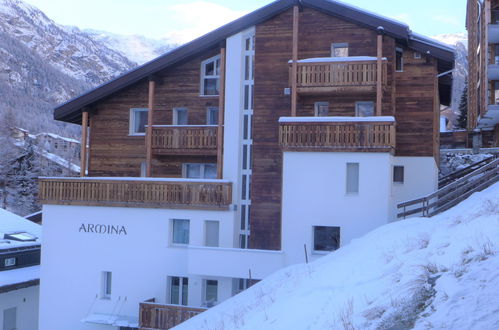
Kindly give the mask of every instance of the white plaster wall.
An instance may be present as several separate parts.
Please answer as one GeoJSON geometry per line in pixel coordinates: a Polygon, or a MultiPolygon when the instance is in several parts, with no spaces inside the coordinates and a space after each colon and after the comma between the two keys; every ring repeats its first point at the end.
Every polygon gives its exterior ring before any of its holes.
{"type": "MultiPolygon", "coordinates": [[[[138,317],[139,303],[154,297],[161,303],[166,302],[168,276],[186,276],[188,269],[188,247],[171,247],[170,219],[190,219],[190,244],[201,246],[204,242],[204,220],[220,220],[220,245],[224,247],[232,247],[232,240],[234,211],[171,210],[153,209],[65,206],[44,205],[44,223],[43,227],[44,241],[42,252],[40,299],[40,330],[69,329],[101,329],[102,326],[79,322],[91,313],[116,314],[138,317]],[[112,235],[78,232],[82,223],[124,225],[128,235],[112,235]],[[112,271],[112,292],[111,299],[100,299],[102,271],[112,271]]],[[[202,301],[189,301],[189,305],[199,305],[202,301]]]]}
{"type": "Polygon", "coordinates": [[[438,189],[438,167],[433,157],[393,157],[392,162],[392,166],[404,166],[404,183],[392,183],[392,199],[390,211],[390,216],[392,221],[396,220],[397,209],[396,205],[399,203],[419,198],[432,193],[438,189]]]}
{"type": "Polygon", "coordinates": [[[39,285],[30,287],[0,294],[0,325],[3,325],[3,314],[4,310],[14,307],[17,307],[17,330],[38,330],[38,319],[39,297],[39,285]]]}
{"type": "Polygon", "coordinates": [[[282,247],[285,253],[285,262],[288,264],[305,262],[304,243],[307,247],[309,260],[315,259],[322,255],[313,253],[313,225],[336,226],[341,227],[341,244],[343,245],[388,222],[391,190],[391,156],[387,153],[355,153],[333,152],[284,152],[283,164],[282,239],[282,247]],[[346,166],[348,162],[359,163],[359,193],[354,195],[346,195],[346,166]]]}

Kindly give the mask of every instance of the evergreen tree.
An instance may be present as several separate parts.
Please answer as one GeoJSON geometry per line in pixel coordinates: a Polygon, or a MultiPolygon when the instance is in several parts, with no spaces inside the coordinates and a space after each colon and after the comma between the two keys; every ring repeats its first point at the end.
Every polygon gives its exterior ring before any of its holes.
{"type": "Polygon", "coordinates": [[[39,209],[37,202],[37,194],[38,190],[37,181],[40,172],[40,168],[38,158],[35,153],[34,145],[30,139],[26,139],[22,152],[15,165],[14,168],[12,180],[15,186],[16,192],[14,200],[14,205],[18,213],[24,216],[25,215],[35,212],[39,209]]]}
{"type": "Polygon", "coordinates": [[[468,82],[466,79],[465,84],[465,86],[462,93],[459,106],[459,115],[457,121],[457,128],[463,129],[467,129],[467,125],[468,103],[468,82]]]}

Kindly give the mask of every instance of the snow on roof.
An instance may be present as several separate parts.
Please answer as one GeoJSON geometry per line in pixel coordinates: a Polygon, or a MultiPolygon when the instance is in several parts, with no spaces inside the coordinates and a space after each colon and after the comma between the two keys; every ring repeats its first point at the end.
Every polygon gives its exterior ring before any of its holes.
{"type": "Polygon", "coordinates": [[[499,248],[497,244],[499,235],[499,182],[483,191],[476,193],[460,204],[445,212],[431,218],[412,218],[385,225],[325,256],[312,263],[295,265],[281,270],[237,295],[179,325],[174,329],[209,329],[219,326],[228,329],[340,329],[346,321],[351,329],[387,329],[404,328],[425,329],[429,327],[437,329],[497,329],[499,318],[497,311],[499,304],[499,248]]]}
{"type": "Polygon", "coordinates": [[[87,323],[91,323],[96,324],[109,325],[121,327],[130,327],[137,328],[139,321],[137,317],[112,314],[96,313],[89,315],[80,321],[87,323]]]}
{"type": "Polygon", "coordinates": [[[10,285],[27,282],[32,280],[36,280],[40,278],[40,266],[38,265],[36,266],[27,267],[12,269],[14,270],[2,271],[0,274],[0,287],[10,285]]]}
{"type": "Polygon", "coordinates": [[[55,154],[49,152],[45,150],[40,151],[40,149],[36,147],[34,149],[36,153],[41,155],[43,157],[65,168],[68,168],[72,171],[78,173],[80,172],[80,166],[74,164],[55,154]]]}
{"type": "Polygon", "coordinates": [[[0,240],[3,240],[0,243],[0,250],[18,247],[37,245],[41,244],[41,226],[30,221],[22,217],[10,212],[0,208],[0,240]],[[37,238],[35,241],[21,241],[9,239],[3,237],[7,234],[20,233],[25,232],[37,238]]]}
{"type": "Polygon", "coordinates": [[[424,43],[441,48],[443,48],[449,51],[453,52],[455,51],[455,47],[451,45],[441,42],[437,40],[418,33],[414,32],[411,31],[411,38],[420,42],[424,43]]]}
{"type": "MultiPolygon", "coordinates": [[[[330,62],[345,62],[366,61],[376,61],[378,57],[364,56],[351,56],[347,57],[328,57],[314,58],[310,58],[299,60],[298,59],[297,63],[309,63],[330,62]]],[[[387,60],[387,58],[383,56],[382,60],[387,60]]],[[[292,60],[289,60],[288,63],[292,63],[292,60]]]]}
{"type": "Polygon", "coordinates": [[[342,117],[338,116],[334,117],[335,116],[329,116],[331,117],[326,116],[322,117],[317,116],[315,117],[280,117],[279,122],[283,123],[304,122],[395,122],[395,118],[392,116],[381,116],[359,117],[350,117],[346,116],[342,117]]]}

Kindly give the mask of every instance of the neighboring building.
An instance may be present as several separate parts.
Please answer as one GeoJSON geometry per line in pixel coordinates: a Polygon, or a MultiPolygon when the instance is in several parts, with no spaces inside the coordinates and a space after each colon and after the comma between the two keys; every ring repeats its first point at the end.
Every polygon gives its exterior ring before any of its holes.
{"type": "Polygon", "coordinates": [[[102,329],[102,324],[117,327],[137,327],[140,304],[140,325],[145,328],[160,328],[161,319],[170,325],[234,295],[252,283],[287,265],[313,260],[382,225],[397,219],[396,204],[435,191],[438,178],[440,104],[449,105],[451,87],[447,76],[437,77],[453,68],[453,49],[410,31],[407,25],[332,0],[278,0],[56,108],[55,119],[84,126],[82,141],[90,141],[81,153],[82,175],[88,162],[88,178],[41,178],[40,199],[43,206],[44,251],[42,255],[40,329],[102,329]],[[72,304],[60,297],[71,297],[72,304]]]}
{"type": "Polygon", "coordinates": [[[39,290],[39,272],[41,241],[41,226],[7,211],[0,209],[0,324],[3,330],[38,330],[39,290]]]}
{"type": "Polygon", "coordinates": [[[468,31],[469,72],[468,103],[468,130],[474,132],[473,145],[477,147],[482,146],[499,146],[499,0],[467,0],[467,16],[466,27],[468,31]]]}
{"type": "Polygon", "coordinates": [[[81,152],[80,147],[80,141],[73,139],[64,137],[51,133],[41,133],[36,135],[36,145],[38,146],[47,152],[60,156],[69,161],[76,163],[80,161],[79,157],[81,152]]]}

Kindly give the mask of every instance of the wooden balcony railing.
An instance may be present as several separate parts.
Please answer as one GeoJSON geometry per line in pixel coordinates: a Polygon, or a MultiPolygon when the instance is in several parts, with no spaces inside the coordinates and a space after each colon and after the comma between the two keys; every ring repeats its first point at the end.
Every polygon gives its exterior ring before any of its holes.
{"type": "Polygon", "coordinates": [[[39,201],[43,204],[108,206],[127,207],[181,208],[188,209],[227,209],[232,201],[232,183],[220,180],[200,181],[181,179],[158,179],[92,178],[40,178],[39,201]]]}
{"type": "MultiPolygon", "coordinates": [[[[297,74],[295,78],[297,81],[297,92],[302,93],[309,93],[339,91],[348,90],[357,91],[376,90],[378,72],[376,60],[366,60],[364,61],[346,61],[324,62],[299,62],[297,65],[297,74]]],[[[387,80],[387,61],[384,60],[382,66],[382,84],[385,85],[387,80]]],[[[290,68],[290,79],[293,79],[291,72],[290,68]]]]}
{"type": "Polygon", "coordinates": [[[217,155],[217,126],[208,125],[204,126],[168,126],[154,125],[152,131],[152,149],[154,154],[192,154],[213,155],[217,155]]]}
{"type": "MultiPolygon", "coordinates": [[[[341,121],[341,119],[331,119],[331,121],[319,121],[315,118],[309,118],[312,121],[300,120],[300,117],[289,117],[284,121],[281,117],[280,130],[280,145],[284,151],[341,151],[354,152],[358,151],[367,152],[389,152],[395,149],[395,123],[393,119],[383,120],[384,117],[380,117],[379,121],[363,121],[359,118],[355,121],[341,121]],[[297,122],[292,122],[294,118],[297,122]]],[[[333,118],[342,118],[340,117],[330,117],[333,118]]]]}
{"type": "Polygon", "coordinates": [[[149,303],[140,303],[139,326],[142,329],[169,329],[207,310],[203,308],[197,308],[173,305],[165,305],[149,303]]]}

